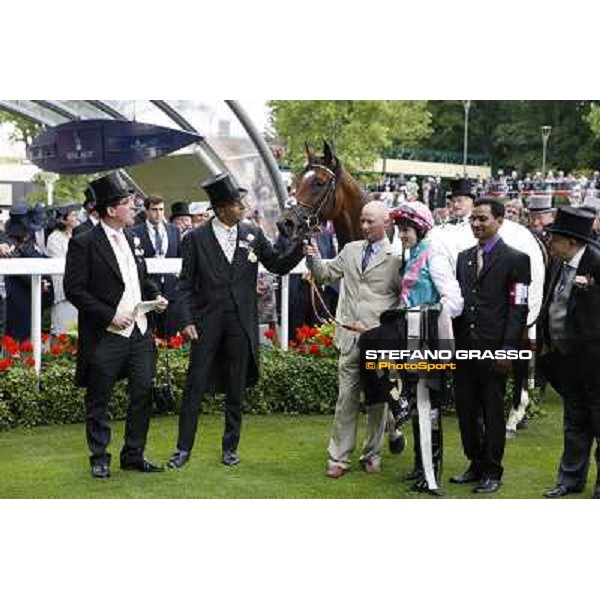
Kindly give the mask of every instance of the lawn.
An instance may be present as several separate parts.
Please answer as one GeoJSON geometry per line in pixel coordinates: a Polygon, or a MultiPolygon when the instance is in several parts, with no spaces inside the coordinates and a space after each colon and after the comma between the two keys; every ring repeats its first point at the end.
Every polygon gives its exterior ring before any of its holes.
{"type": "MultiPolygon", "coordinates": [[[[0,498],[424,498],[429,497],[409,492],[406,484],[399,479],[412,468],[412,439],[410,427],[406,428],[409,445],[404,454],[396,457],[385,452],[382,473],[369,476],[356,467],[339,481],[325,478],[325,452],[331,424],[331,416],[270,416],[246,416],[240,448],[241,464],[233,469],[219,464],[222,417],[203,415],[198,440],[191,462],[181,470],[149,475],[118,470],[118,451],[123,432],[123,422],[114,423],[112,450],[114,461],[111,479],[102,481],[91,479],[87,463],[83,425],[48,426],[31,429],[17,429],[0,433],[0,498]]],[[[559,399],[550,393],[543,406],[543,414],[516,438],[507,441],[504,486],[493,498],[539,498],[542,491],[554,483],[556,467],[562,447],[561,426],[562,412],[559,399]]],[[[455,416],[445,417],[445,461],[443,483],[448,498],[474,498],[470,487],[448,484],[448,477],[465,469],[466,463],[463,456],[455,416]]],[[[152,420],[146,456],[152,460],[164,463],[172,451],[176,433],[176,417],[163,417],[152,420]]],[[[592,493],[589,485],[579,497],[588,498],[592,493]]]]}

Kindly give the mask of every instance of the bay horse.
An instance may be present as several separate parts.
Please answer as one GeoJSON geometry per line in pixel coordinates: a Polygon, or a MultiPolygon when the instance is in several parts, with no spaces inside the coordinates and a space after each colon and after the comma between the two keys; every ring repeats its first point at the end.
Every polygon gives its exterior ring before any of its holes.
{"type": "Polygon", "coordinates": [[[348,242],[358,240],[363,238],[360,223],[360,217],[363,206],[372,199],[358,182],[344,169],[341,162],[332,149],[332,145],[324,141],[322,157],[316,156],[306,143],[307,165],[299,174],[296,179],[295,203],[288,206],[282,213],[281,218],[277,225],[281,235],[291,241],[297,241],[302,235],[307,237],[319,227],[332,220],[340,250],[348,242]]]}

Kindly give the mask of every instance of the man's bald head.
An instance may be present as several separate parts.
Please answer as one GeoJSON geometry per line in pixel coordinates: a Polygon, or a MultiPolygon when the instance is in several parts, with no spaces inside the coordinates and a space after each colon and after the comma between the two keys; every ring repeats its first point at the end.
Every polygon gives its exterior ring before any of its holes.
{"type": "Polygon", "coordinates": [[[369,242],[378,242],[385,238],[386,234],[386,229],[389,224],[389,211],[383,202],[379,201],[369,201],[363,208],[361,214],[361,228],[365,239],[369,242]]]}

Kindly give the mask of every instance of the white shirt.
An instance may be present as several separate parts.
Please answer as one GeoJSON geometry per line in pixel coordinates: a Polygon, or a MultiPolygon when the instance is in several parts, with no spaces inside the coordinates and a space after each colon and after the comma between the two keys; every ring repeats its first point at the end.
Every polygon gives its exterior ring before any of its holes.
{"type": "MultiPolygon", "coordinates": [[[[141,292],[136,262],[126,237],[122,229],[118,230],[114,229],[107,225],[104,221],[100,221],[102,227],[109,241],[117,261],[125,287],[123,294],[117,307],[117,314],[132,315],[137,304],[141,302],[141,292]]],[[[135,323],[124,329],[120,329],[111,324],[106,330],[128,338],[130,338],[136,323],[141,333],[145,334],[147,327],[147,317],[141,313],[136,319],[135,323]]]]}
{"type": "Polygon", "coordinates": [[[238,228],[237,224],[231,227],[229,227],[223,223],[216,217],[212,221],[212,227],[218,242],[222,249],[229,263],[232,263],[235,252],[237,246],[238,228]]]}
{"type": "Polygon", "coordinates": [[[156,256],[165,257],[167,253],[169,244],[167,231],[163,221],[158,223],[158,232],[160,236],[162,243],[161,253],[156,252],[156,234],[155,225],[147,221],[146,224],[151,242],[155,250],[156,256]]]}

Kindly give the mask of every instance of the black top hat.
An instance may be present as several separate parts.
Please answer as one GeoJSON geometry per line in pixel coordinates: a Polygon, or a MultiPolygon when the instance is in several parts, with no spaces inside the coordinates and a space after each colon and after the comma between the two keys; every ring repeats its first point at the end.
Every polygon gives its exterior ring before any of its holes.
{"type": "Polygon", "coordinates": [[[91,212],[91,211],[95,210],[96,203],[96,199],[93,191],[88,185],[84,191],[85,199],[83,203],[83,206],[87,212],[91,212]]]}
{"type": "Polygon", "coordinates": [[[570,206],[559,207],[557,211],[554,223],[546,228],[547,232],[555,234],[585,242],[591,242],[594,219],[594,215],[586,211],[570,206]]]}
{"type": "Polygon", "coordinates": [[[227,173],[217,175],[213,178],[202,183],[203,188],[209,197],[210,203],[213,208],[242,200],[247,193],[247,190],[236,186],[231,176],[227,173]]]}
{"type": "Polygon", "coordinates": [[[456,196],[468,196],[475,200],[475,194],[471,180],[463,178],[459,179],[453,180],[451,182],[451,197],[456,196]]]}
{"type": "Polygon", "coordinates": [[[172,204],[171,209],[171,214],[169,219],[171,222],[174,218],[182,216],[187,216],[191,217],[189,209],[188,203],[181,201],[177,201],[172,204]]]}
{"type": "Polygon", "coordinates": [[[116,204],[120,200],[134,194],[135,190],[130,187],[124,180],[118,172],[112,172],[105,176],[90,182],[86,192],[86,200],[95,200],[96,209],[116,204]]]}

